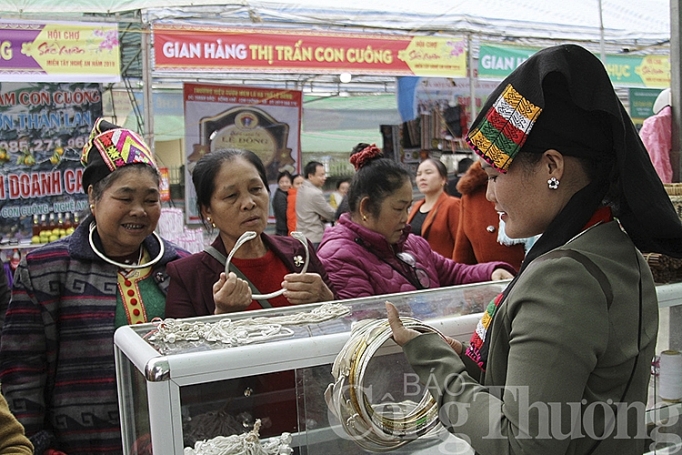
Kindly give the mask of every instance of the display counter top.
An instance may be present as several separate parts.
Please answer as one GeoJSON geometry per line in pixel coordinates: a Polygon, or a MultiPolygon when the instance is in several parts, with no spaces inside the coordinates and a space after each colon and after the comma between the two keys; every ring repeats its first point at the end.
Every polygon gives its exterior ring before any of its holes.
{"type": "MultiPolygon", "coordinates": [[[[502,281],[416,291],[405,293],[337,301],[331,304],[346,307],[348,312],[339,317],[312,324],[285,324],[291,333],[285,337],[273,336],[255,344],[245,344],[236,349],[234,345],[217,341],[211,342],[202,339],[171,342],[153,339],[158,332],[157,324],[153,323],[122,327],[115,333],[115,343],[125,352],[140,371],[144,371],[147,380],[167,380],[172,378],[185,384],[191,383],[192,379],[204,374],[217,375],[216,367],[210,358],[220,358],[222,364],[229,365],[220,375],[223,379],[268,371],[276,371],[307,366],[312,358],[317,363],[332,363],[349,336],[352,324],[356,321],[386,317],[384,302],[389,300],[397,306],[402,315],[421,320],[451,336],[463,336],[471,333],[485,307],[506,285],[509,281],[502,281]],[[255,365],[251,360],[256,353],[260,365],[255,365]],[[323,338],[325,342],[314,342],[323,338]],[[280,343],[285,338],[287,343],[280,343]]],[[[326,305],[319,303],[228,314],[181,319],[183,324],[217,324],[227,320],[236,323],[258,319],[271,320],[309,313],[326,305]]]]}

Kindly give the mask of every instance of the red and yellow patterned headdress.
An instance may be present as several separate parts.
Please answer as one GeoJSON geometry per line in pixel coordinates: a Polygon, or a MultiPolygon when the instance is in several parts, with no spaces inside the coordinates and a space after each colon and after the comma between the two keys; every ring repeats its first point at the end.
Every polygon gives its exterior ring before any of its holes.
{"type": "Polygon", "coordinates": [[[99,117],[95,123],[88,141],[82,150],[81,163],[86,167],[82,177],[82,185],[85,193],[89,186],[98,182],[114,171],[127,165],[139,163],[149,165],[156,169],[157,167],[149,147],[138,134],[130,130],[119,127],[99,117]]]}
{"type": "Polygon", "coordinates": [[[523,146],[538,117],[542,113],[542,109],[522,96],[512,85],[508,84],[490,108],[483,119],[469,133],[467,140],[472,147],[487,161],[502,173],[506,172],[514,157],[523,146]]]}

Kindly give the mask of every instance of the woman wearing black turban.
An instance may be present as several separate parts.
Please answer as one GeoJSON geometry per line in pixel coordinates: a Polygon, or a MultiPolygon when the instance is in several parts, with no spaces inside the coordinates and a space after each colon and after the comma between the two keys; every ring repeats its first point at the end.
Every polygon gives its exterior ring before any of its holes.
{"type": "Polygon", "coordinates": [[[498,86],[472,126],[467,138],[474,151],[484,159],[489,180],[487,196],[495,205],[511,238],[542,234],[528,254],[516,279],[490,304],[468,347],[450,339],[455,351],[437,335],[416,333],[403,327],[394,306],[386,304],[394,338],[441,407],[440,419],[450,431],[464,435],[479,454],[642,454],[645,446],[644,414],[658,325],[658,302],[652,274],[639,251],[656,252],[682,257],[682,226],[629,117],[617,97],[602,63],[588,51],[574,44],[546,48],[531,57],[498,86]]]}

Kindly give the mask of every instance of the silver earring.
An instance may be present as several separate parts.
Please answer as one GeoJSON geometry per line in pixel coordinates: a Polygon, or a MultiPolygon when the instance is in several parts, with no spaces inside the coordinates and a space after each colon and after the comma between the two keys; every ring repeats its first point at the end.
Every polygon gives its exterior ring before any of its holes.
{"type": "Polygon", "coordinates": [[[549,189],[554,190],[558,189],[560,181],[555,177],[551,177],[547,182],[549,189]]]}

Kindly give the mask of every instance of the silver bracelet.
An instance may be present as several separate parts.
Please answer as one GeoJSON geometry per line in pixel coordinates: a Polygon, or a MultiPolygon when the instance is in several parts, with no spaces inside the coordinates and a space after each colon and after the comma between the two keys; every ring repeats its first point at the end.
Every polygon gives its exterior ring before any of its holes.
{"type": "MultiPolygon", "coordinates": [[[[229,274],[229,266],[234,255],[241,246],[247,242],[254,239],[257,235],[257,233],[253,231],[245,231],[239,238],[229,253],[226,260],[225,267],[225,273],[229,274]]],[[[306,237],[300,231],[293,231],[290,235],[301,243],[304,249],[306,255],[304,265],[300,273],[305,275],[309,264],[309,251],[306,237]]],[[[277,297],[283,294],[285,290],[283,288],[268,294],[252,294],[252,300],[266,300],[277,297]]]]}
{"type": "MultiPolygon", "coordinates": [[[[373,452],[381,452],[397,448],[435,429],[440,425],[437,404],[426,388],[419,402],[406,401],[389,404],[390,416],[372,404],[365,393],[364,376],[370,360],[392,335],[387,319],[362,321],[353,325],[350,337],[336,358],[331,371],[336,382],[328,385],[325,395],[327,405],[340,422],[343,429],[360,447],[373,452]]],[[[401,318],[404,326],[422,333],[437,333],[442,336],[438,330],[412,318],[401,318]]],[[[386,402],[380,406],[387,410],[386,402]]]]}

